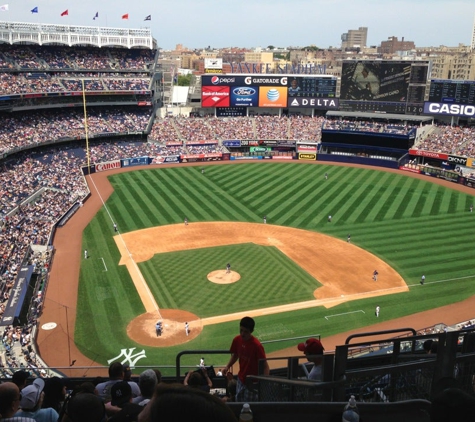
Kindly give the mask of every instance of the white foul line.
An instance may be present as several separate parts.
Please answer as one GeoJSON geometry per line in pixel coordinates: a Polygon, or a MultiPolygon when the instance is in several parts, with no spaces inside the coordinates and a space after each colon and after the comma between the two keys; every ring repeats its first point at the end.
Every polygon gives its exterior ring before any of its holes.
{"type": "Polygon", "coordinates": [[[108,270],[105,263],[104,259],[102,257],[98,259],[102,260],[103,264],[105,268],[106,269],[102,271],[104,272],[108,271],[108,270]]]}
{"type": "Polygon", "coordinates": [[[356,310],[358,311],[353,311],[344,313],[336,314],[323,317],[327,320],[332,317],[340,316],[349,314],[356,313],[360,312],[365,313],[363,310],[356,310]]]}
{"type": "MultiPolygon", "coordinates": [[[[139,276],[142,286],[145,290],[149,299],[155,308],[159,315],[162,320],[160,309],[155,299],[152,294],[148,285],[143,277],[143,276],[131,254],[119,230],[117,230],[119,238],[120,238],[136,271],[139,276]]],[[[95,183],[91,173],[90,179],[108,215],[112,223],[115,223],[95,183]]]]}

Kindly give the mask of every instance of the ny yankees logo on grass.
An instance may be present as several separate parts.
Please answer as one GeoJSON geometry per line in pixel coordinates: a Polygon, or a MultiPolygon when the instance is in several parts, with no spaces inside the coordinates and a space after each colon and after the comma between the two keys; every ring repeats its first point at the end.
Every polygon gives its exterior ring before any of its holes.
{"type": "Polygon", "coordinates": [[[143,358],[146,358],[145,350],[143,350],[135,354],[132,354],[135,349],[135,347],[133,348],[125,349],[121,349],[121,353],[117,356],[107,361],[108,364],[111,364],[112,362],[120,360],[122,356],[123,357],[122,364],[127,364],[132,368],[134,368],[137,361],[143,358]]]}

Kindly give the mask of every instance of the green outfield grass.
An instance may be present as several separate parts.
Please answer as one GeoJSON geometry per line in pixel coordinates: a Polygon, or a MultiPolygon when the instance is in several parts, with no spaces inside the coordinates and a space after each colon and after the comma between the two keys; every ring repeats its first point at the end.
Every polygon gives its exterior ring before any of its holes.
{"type": "MultiPolygon", "coordinates": [[[[109,212],[122,233],[160,225],[182,223],[185,216],[191,221],[238,221],[262,223],[262,216],[267,215],[267,223],[321,232],[345,240],[350,232],[352,242],[385,260],[399,272],[411,289],[407,293],[354,301],[329,309],[321,307],[256,318],[256,334],[265,341],[314,334],[329,335],[374,323],[374,306],[381,306],[380,322],[462,300],[472,295],[475,285],[475,267],[473,257],[475,242],[473,231],[475,214],[468,212],[473,196],[408,176],[374,170],[338,166],[288,163],[245,164],[209,166],[203,176],[199,166],[151,169],[118,174],[110,178],[115,192],[85,230],[82,244],[91,257],[81,267],[75,338],[76,344],[85,355],[105,364],[120,353],[120,349],[136,347],[135,351],[144,349],[147,357],[138,361],[138,365],[173,365],[177,352],[188,349],[227,349],[238,328],[236,321],[205,327],[201,335],[187,344],[168,348],[148,348],[134,343],[125,334],[125,325],[144,310],[126,268],[118,265],[120,256],[112,238],[114,234],[109,212]],[[421,274],[426,274],[426,285],[419,286],[421,274]],[[331,225],[326,221],[329,214],[334,217],[331,225]],[[330,179],[323,180],[326,172],[330,179]]],[[[186,309],[202,317],[313,299],[312,291],[320,284],[275,248],[245,244],[157,255],[139,266],[160,307],[186,309]],[[224,267],[228,261],[239,270],[242,280],[234,285],[213,285],[206,281],[206,274],[215,269],[224,267]]],[[[296,344],[292,341],[265,345],[268,352],[296,344]]],[[[208,357],[206,363],[223,362],[228,358],[208,357]]]]}

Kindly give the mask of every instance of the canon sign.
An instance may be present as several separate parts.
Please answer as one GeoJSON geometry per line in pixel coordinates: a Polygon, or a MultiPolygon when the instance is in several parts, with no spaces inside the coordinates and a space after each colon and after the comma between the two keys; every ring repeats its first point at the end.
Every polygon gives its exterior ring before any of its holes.
{"type": "Polygon", "coordinates": [[[471,105],[453,104],[436,103],[432,103],[426,102],[424,105],[424,113],[431,114],[437,114],[459,116],[464,116],[471,117],[475,116],[475,106],[471,105]]]}
{"type": "Polygon", "coordinates": [[[96,164],[95,170],[97,171],[95,172],[100,172],[109,170],[117,168],[121,168],[121,164],[120,160],[115,160],[117,161],[114,161],[103,163],[96,164]]]}

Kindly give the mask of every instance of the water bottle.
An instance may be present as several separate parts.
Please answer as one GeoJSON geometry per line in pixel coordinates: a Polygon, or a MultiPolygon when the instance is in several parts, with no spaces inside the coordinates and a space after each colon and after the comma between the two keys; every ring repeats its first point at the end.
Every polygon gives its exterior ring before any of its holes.
{"type": "Polygon", "coordinates": [[[245,403],[242,408],[239,419],[239,422],[252,422],[253,420],[253,415],[249,404],[247,403],[245,403]]]}
{"type": "Polygon", "coordinates": [[[345,405],[342,417],[342,422],[359,422],[359,412],[354,395],[351,395],[349,401],[347,405],[345,405]]]}

